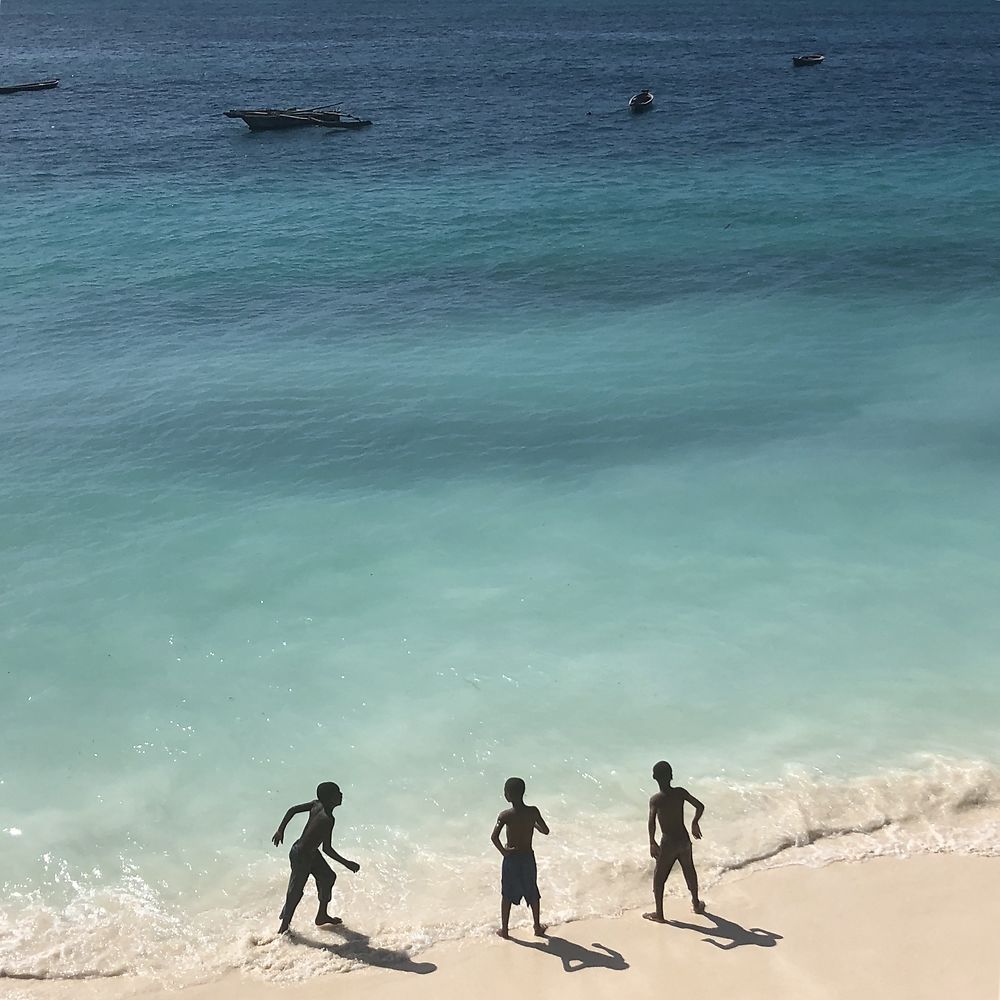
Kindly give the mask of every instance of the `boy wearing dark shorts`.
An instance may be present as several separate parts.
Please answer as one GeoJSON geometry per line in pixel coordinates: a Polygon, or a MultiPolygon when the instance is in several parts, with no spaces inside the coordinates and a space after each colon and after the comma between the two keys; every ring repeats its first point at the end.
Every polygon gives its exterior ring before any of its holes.
{"type": "Polygon", "coordinates": [[[504,787],[504,797],[512,806],[499,815],[491,838],[494,845],[503,857],[501,887],[502,904],[501,909],[502,927],[496,934],[507,939],[511,905],[520,905],[522,898],[531,908],[534,925],[534,934],[543,936],[546,929],[540,922],[540,896],[537,885],[537,870],[532,844],[535,829],[547,836],[550,831],[537,807],[524,803],[525,785],[523,779],[514,777],[507,780],[504,787]],[[500,836],[506,827],[507,846],[501,843],[500,836]]]}
{"type": "Polygon", "coordinates": [[[317,800],[291,807],[286,813],[271,842],[277,847],[282,843],[286,826],[294,815],[308,811],[309,816],[300,838],[292,845],[289,854],[291,869],[285,903],[280,916],[281,922],[279,935],[288,932],[293,914],[302,897],[305,886],[310,876],[315,879],[319,900],[319,907],[315,921],[318,926],[340,924],[341,918],[329,916],[327,908],[332,896],[336,875],[320,854],[320,850],[355,874],[361,868],[357,863],[343,858],[331,847],[331,836],[335,821],[331,811],[344,801],[340,788],[334,782],[324,782],[317,787],[317,800]]]}
{"type": "Polygon", "coordinates": [[[672,786],[672,769],[669,763],[661,761],[654,765],[652,775],[659,785],[659,791],[650,798],[648,825],[650,854],[656,861],[653,878],[655,912],[643,914],[644,918],[664,924],[663,897],[665,884],[675,862],[679,862],[691,895],[692,907],[695,913],[704,913],[705,905],[699,898],[698,881],[693,861],[692,843],[684,822],[684,805],[689,802],[696,810],[691,825],[691,832],[695,839],[701,839],[700,820],[705,806],[684,789],[672,786]],[[658,821],[661,833],[660,844],[656,843],[656,827],[658,821]]]}

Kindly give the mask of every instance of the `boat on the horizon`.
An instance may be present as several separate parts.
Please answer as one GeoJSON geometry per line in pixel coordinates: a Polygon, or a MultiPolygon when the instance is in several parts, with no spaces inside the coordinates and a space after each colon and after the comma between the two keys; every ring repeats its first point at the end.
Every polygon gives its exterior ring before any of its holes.
{"type": "Polygon", "coordinates": [[[798,67],[818,65],[824,61],[826,55],[818,53],[803,55],[793,57],[792,61],[794,66],[798,67]]]}
{"type": "Polygon", "coordinates": [[[242,119],[252,131],[280,130],[304,127],[324,127],[338,129],[357,129],[370,126],[372,122],[339,110],[327,110],[330,106],[306,109],[293,108],[283,109],[237,109],[224,111],[224,115],[229,118],[242,119]]]}
{"type": "Polygon", "coordinates": [[[635,114],[644,112],[652,108],[654,101],[654,95],[650,90],[646,89],[630,98],[628,105],[630,111],[635,114]]]}
{"type": "Polygon", "coordinates": [[[20,84],[0,86],[0,94],[10,94],[55,89],[59,84],[59,79],[51,79],[49,80],[20,84]]]}

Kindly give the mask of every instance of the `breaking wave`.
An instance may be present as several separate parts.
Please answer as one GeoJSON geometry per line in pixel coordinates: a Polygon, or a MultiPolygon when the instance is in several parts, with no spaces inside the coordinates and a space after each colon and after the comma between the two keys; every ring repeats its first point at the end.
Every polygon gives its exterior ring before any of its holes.
{"type": "MultiPolygon", "coordinates": [[[[63,863],[50,858],[53,881],[63,892],[58,906],[43,890],[8,887],[0,919],[0,978],[66,980],[140,976],[167,985],[185,985],[238,969],[273,980],[289,981],[371,965],[431,971],[418,954],[437,941],[487,933],[495,917],[497,866],[489,845],[462,856],[424,850],[399,833],[369,840],[364,878],[339,880],[337,900],[348,920],[339,935],[312,929],[309,897],[302,902],[292,940],[275,938],[276,912],[284,890],[285,870],[276,859],[255,860],[223,891],[189,909],[182,893],[171,893],[142,879],[141,862],[122,860],[122,871],[113,879],[73,872],[63,863]]],[[[778,782],[744,785],[720,779],[698,782],[698,792],[708,805],[696,857],[705,887],[753,870],[794,864],[820,866],[838,861],[939,852],[996,855],[1000,852],[1000,771],[988,764],[927,757],[915,769],[888,771],[866,779],[834,781],[812,772],[789,772],[778,782]]],[[[648,893],[649,861],[644,854],[644,814],[628,817],[584,816],[555,828],[552,839],[539,846],[540,878],[548,919],[560,922],[586,917],[615,915],[644,903],[648,893]]]]}

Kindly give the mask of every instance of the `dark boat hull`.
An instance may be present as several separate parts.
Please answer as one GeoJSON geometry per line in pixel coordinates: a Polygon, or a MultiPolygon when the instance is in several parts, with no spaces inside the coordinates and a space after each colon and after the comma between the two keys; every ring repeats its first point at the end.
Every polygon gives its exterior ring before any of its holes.
{"type": "Polygon", "coordinates": [[[642,100],[641,95],[636,95],[631,98],[629,102],[629,111],[634,114],[641,114],[653,108],[654,100],[652,93],[646,98],[642,100]]]}
{"type": "Polygon", "coordinates": [[[793,57],[793,65],[797,67],[812,66],[821,64],[824,60],[826,56],[819,54],[793,57]]]}
{"type": "Polygon", "coordinates": [[[335,129],[354,130],[369,126],[373,122],[331,112],[300,112],[293,109],[286,110],[233,110],[224,112],[226,117],[243,120],[252,131],[270,131],[314,127],[323,127],[335,129]]]}
{"type": "Polygon", "coordinates": [[[0,94],[11,94],[47,90],[56,88],[60,84],[58,79],[15,85],[0,86],[0,94]]]}

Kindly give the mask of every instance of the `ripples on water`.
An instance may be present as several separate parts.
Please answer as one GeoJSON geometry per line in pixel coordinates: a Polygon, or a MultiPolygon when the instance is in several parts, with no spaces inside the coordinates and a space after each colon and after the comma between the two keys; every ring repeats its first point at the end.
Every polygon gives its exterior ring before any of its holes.
{"type": "Polygon", "coordinates": [[[352,957],[252,945],[269,926],[285,871],[266,839],[285,806],[331,775],[348,791],[339,831],[365,863],[365,879],[340,881],[351,913],[389,950],[480,929],[496,894],[488,834],[503,778],[521,770],[556,829],[547,871],[554,914],[608,913],[641,901],[646,861],[630,849],[642,824],[649,763],[666,754],[708,801],[716,823],[702,850],[710,878],[741,865],[938,849],[993,850],[996,800],[996,264],[992,11],[747,7],[633,8],[627,28],[605,7],[338,9],[336,32],[321,8],[68,5],[3,10],[7,74],[62,76],[61,89],[4,103],[0,221],[4,308],[0,340],[0,553],[4,696],[2,700],[3,968],[37,976],[143,970],[178,981],[207,960],[290,979],[350,965],[352,957]],[[338,99],[378,123],[364,134],[253,136],[220,116],[226,106],[338,99]],[[655,89],[659,111],[636,121],[611,111],[643,85],[655,89]],[[388,927],[381,910],[386,885],[403,885],[405,921],[388,927]],[[827,50],[819,71],[792,71],[792,51],[827,50]]]}

